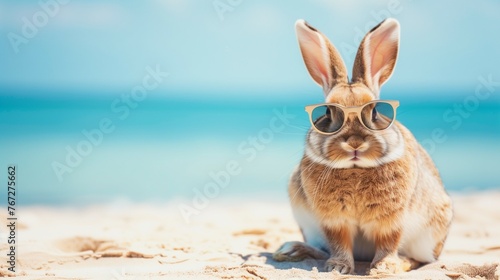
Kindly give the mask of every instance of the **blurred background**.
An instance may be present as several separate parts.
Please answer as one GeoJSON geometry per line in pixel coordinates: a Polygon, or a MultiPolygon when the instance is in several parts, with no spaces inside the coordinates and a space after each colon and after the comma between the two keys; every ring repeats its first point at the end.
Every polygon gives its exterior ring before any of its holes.
{"type": "Polygon", "coordinates": [[[498,34],[500,23],[500,2],[483,0],[466,2],[391,0],[369,1],[276,1],[214,0],[94,1],[43,0],[39,1],[0,1],[0,168],[0,182],[6,184],[8,164],[18,166],[18,204],[84,204],[110,201],[118,198],[136,201],[166,201],[177,198],[194,199],[201,193],[214,197],[244,197],[286,199],[287,179],[302,156],[305,135],[309,125],[303,106],[323,102],[322,90],[310,78],[303,64],[294,33],[294,22],[301,17],[326,34],[339,50],[350,70],[359,43],[366,32],[386,17],[398,18],[402,29],[400,54],[395,73],[382,89],[382,98],[401,100],[397,118],[409,128],[434,158],[449,191],[500,188],[498,157],[500,153],[500,41],[498,34]]]}

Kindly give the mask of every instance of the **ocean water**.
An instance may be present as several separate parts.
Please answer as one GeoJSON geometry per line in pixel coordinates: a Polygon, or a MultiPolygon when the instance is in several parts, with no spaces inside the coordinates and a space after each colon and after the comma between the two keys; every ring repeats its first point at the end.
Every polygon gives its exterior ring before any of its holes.
{"type": "MultiPolygon", "coordinates": [[[[188,98],[191,94],[176,94],[174,98],[149,97],[133,106],[121,100],[118,93],[90,94],[86,93],[34,91],[11,91],[0,94],[0,166],[5,174],[0,174],[0,182],[6,183],[7,164],[15,164],[18,169],[18,204],[81,204],[105,202],[119,197],[136,201],[165,201],[176,198],[190,199],[205,191],[212,197],[259,197],[286,198],[287,179],[302,156],[305,135],[310,126],[303,106],[321,102],[320,97],[288,98],[188,98]]],[[[493,95],[481,100],[466,91],[455,94],[446,94],[447,98],[401,98],[397,119],[408,127],[429,152],[438,166],[447,189],[453,191],[488,189],[500,187],[500,168],[498,164],[500,153],[500,97],[493,95]]]]}

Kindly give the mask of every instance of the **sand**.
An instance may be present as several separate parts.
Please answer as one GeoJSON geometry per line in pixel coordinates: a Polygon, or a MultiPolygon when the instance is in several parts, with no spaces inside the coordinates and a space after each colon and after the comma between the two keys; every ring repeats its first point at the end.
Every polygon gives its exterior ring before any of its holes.
{"type": "MultiPolygon", "coordinates": [[[[455,218],[442,255],[438,261],[407,273],[397,275],[361,276],[341,276],[323,271],[324,262],[311,260],[294,263],[287,262],[281,263],[272,260],[271,255],[284,241],[301,240],[301,235],[292,217],[289,205],[286,201],[274,202],[269,198],[265,201],[227,201],[215,199],[187,224],[180,214],[177,201],[164,204],[138,204],[122,201],[86,207],[22,207],[18,210],[17,255],[16,274],[6,270],[9,266],[5,260],[8,250],[5,230],[2,226],[0,276],[16,276],[22,279],[349,279],[353,278],[416,279],[498,279],[500,272],[500,192],[453,195],[455,206],[455,218]]],[[[367,267],[367,263],[356,263],[357,274],[363,274],[367,267]]],[[[6,221],[5,214],[0,220],[6,221]]]]}

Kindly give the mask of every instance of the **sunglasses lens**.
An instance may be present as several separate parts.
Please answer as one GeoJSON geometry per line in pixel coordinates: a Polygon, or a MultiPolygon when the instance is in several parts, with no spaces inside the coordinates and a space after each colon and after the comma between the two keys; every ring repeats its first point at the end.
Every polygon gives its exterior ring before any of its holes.
{"type": "Polygon", "coordinates": [[[339,108],[335,106],[329,106],[323,105],[314,108],[311,114],[312,123],[317,130],[324,133],[333,133],[337,131],[342,127],[344,120],[344,116],[343,111],[339,108]]]}
{"type": "Polygon", "coordinates": [[[394,120],[395,116],[395,110],[392,105],[386,102],[378,102],[372,103],[367,105],[363,108],[361,113],[363,122],[365,126],[373,130],[382,130],[387,128],[391,125],[394,120]]]}

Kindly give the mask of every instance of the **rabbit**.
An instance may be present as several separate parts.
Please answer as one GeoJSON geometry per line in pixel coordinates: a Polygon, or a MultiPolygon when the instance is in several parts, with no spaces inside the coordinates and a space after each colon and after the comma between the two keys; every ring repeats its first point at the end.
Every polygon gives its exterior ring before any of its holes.
{"type": "MultiPolygon", "coordinates": [[[[369,130],[359,115],[351,114],[357,110],[352,109],[345,114],[343,126],[336,133],[325,134],[312,127],[307,133],[304,154],[298,166],[292,173],[288,189],[293,215],[300,228],[304,241],[285,242],[273,255],[273,260],[294,262],[309,258],[326,261],[324,270],[347,274],[355,274],[355,260],[371,262],[368,273],[374,275],[382,273],[395,274],[411,270],[423,264],[435,261],[441,253],[453,215],[451,199],[445,190],[438,171],[429,155],[417,141],[409,130],[396,120],[385,130],[369,130]]],[[[350,82],[345,65],[338,51],[322,33],[301,19],[296,22],[295,27],[301,52],[307,69],[314,81],[323,88],[326,103],[351,108],[379,100],[381,87],[392,75],[398,55],[400,31],[399,21],[388,17],[367,33],[361,42],[355,58],[352,76],[350,82]]],[[[331,113],[327,111],[322,118],[333,123],[331,113]]],[[[367,123],[378,119],[366,119],[367,123]]]]}

